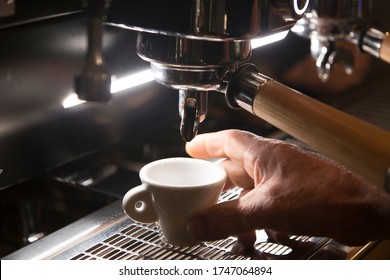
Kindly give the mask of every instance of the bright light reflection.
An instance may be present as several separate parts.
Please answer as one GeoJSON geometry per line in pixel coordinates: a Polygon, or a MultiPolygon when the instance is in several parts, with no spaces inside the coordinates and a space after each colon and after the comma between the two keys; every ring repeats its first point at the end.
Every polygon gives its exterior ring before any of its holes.
{"type": "MultiPolygon", "coordinates": [[[[111,93],[114,94],[131,88],[151,82],[154,78],[152,73],[150,69],[147,69],[124,77],[119,79],[113,79],[111,86],[111,93]]],[[[251,41],[252,49],[254,49],[279,41],[283,39],[288,35],[288,31],[284,31],[275,34],[260,38],[254,39],[251,41]]],[[[72,93],[64,99],[62,105],[64,108],[68,108],[84,103],[85,101],[78,99],[77,94],[72,93]]]]}
{"type": "Polygon", "coordinates": [[[300,34],[304,32],[305,32],[305,26],[297,24],[293,26],[291,30],[291,31],[295,33],[300,34]]]}
{"type": "Polygon", "coordinates": [[[153,75],[150,69],[146,70],[144,70],[134,74],[118,79],[116,79],[112,80],[111,89],[111,93],[115,93],[140,85],[153,81],[154,79],[153,75]]]}
{"type": "MultiPolygon", "coordinates": [[[[114,94],[118,93],[124,90],[126,90],[139,85],[145,84],[154,80],[153,75],[150,69],[144,70],[124,77],[119,79],[112,79],[111,84],[111,93],[114,94]]],[[[65,109],[84,103],[86,101],[78,99],[77,93],[72,93],[63,100],[62,105],[65,109]]]]}
{"type": "Polygon", "coordinates": [[[283,39],[287,36],[288,32],[289,31],[285,31],[281,32],[264,37],[255,39],[254,38],[251,42],[252,49],[254,49],[273,43],[279,41],[283,39]]]}
{"type": "Polygon", "coordinates": [[[76,93],[71,93],[63,100],[62,104],[63,108],[67,109],[68,108],[84,103],[85,101],[78,99],[78,97],[76,93]]]}

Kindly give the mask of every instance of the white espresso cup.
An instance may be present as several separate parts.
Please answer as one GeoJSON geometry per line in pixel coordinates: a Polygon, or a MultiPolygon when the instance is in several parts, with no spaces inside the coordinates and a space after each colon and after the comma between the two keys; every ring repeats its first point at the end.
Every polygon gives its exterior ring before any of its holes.
{"type": "Polygon", "coordinates": [[[221,167],[209,161],[191,158],[168,158],[149,163],[142,168],[139,173],[142,184],[129,190],[126,194],[123,199],[122,205],[125,212],[131,219],[143,223],[149,223],[158,222],[165,241],[176,246],[191,246],[200,243],[190,236],[186,230],[186,225],[190,218],[197,212],[217,203],[219,197],[227,178],[226,171],[221,167]]]}

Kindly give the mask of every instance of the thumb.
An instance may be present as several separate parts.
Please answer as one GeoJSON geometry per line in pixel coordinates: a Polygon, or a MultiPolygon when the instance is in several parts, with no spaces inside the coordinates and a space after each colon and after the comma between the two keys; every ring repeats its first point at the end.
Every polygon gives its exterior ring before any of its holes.
{"type": "Polygon", "coordinates": [[[217,204],[198,213],[192,218],[190,220],[186,228],[189,234],[194,238],[198,240],[216,240],[238,235],[248,232],[252,230],[251,226],[245,215],[246,211],[243,211],[242,207],[240,207],[240,198],[235,200],[229,201],[217,204]]]}

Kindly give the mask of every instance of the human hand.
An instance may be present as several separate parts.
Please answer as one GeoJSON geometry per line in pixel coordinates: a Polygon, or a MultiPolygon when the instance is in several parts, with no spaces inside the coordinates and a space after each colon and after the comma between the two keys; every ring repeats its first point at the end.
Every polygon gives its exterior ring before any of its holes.
{"type": "Polygon", "coordinates": [[[219,164],[226,169],[228,176],[226,187],[239,186],[244,188],[243,194],[239,199],[221,203],[211,207],[195,215],[189,223],[187,228],[194,237],[200,240],[216,240],[233,235],[246,245],[255,241],[254,229],[269,229],[290,234],[329,237],[348,245],[360,245],[372,240],[390,238],[390,195],[334,162],[312,153],[305,151],[297,146],[281,141],[259,137],[247,132],[235,130],[227,130],[219,132],[200,135],[186,145],[186,149],[189,155],[199,158],[227,158],[219,164]]]}

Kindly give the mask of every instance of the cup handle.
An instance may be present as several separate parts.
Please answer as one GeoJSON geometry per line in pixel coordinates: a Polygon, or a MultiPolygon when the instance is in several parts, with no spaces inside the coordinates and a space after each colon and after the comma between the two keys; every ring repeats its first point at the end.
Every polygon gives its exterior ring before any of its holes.
{"type": "Polygon", "coordinates": [[[158,218],[154,210],[152,202],[150,198],[150,195],[146,188],[146,184],[142,184],[129,190],[125,195],[122,202],[122,206],[125,213],[132,219],[139,222],[144,223],[150,223],[157,222],[158,218]]]}

